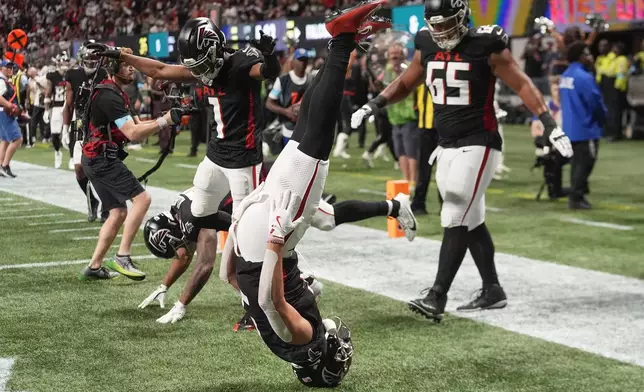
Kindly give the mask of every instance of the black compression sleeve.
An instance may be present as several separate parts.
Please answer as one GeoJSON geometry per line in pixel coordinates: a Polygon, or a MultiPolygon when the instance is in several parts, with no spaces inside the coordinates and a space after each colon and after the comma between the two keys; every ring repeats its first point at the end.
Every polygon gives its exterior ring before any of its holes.
{"type": "Polygon", "coordinates": [[[279,60],[275,54],[265,55],[265,60],[261,67],[261,75],[265,78],[263,79],[272,80],[276,78],[280,75],[281,70],[281,66],[279,60]]]}
{"type": "Polygon", "coordinates": [[[231,223],[231,217],[229,214],[222,211],[219,211],[215,213],[204,217],[195,217],[193,222],[196,228],[201,229],[213,229],[217,231],[227,231],[231,223]]]}

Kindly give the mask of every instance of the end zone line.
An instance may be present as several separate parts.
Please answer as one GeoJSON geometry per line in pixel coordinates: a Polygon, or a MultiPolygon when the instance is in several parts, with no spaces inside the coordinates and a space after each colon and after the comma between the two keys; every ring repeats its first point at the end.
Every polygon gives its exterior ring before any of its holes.
{"type": "MultiPolygon", "coordinates": [[[[97,240],[98,238],[98,236],[86,236],[84,237],[75,237],[71,239],[75,241],[90,240],[97,240]]],[[[121,238],[123,234],[119,234],[115,237],[117,238],[121,238]]]]}
{"type": "MultiPolygon", "coordinates": [[[[33,268],[50,267],[63,266],[67,265],[86,264],[90,263],[92,259],[85,259],[83,260],[79,260],[57,261],[51,262],[31,263],[8,265],[0,265],[0,270],[33,268]]],[[[156,257],[150,254],[144,255],[130,257],[132,260],[136,260],[155,259],[156,257]]]]}
{"type": "Polygon", "coordinates": [[[3,211],[3,213],[22,213],[35,211],[50,210],[53,208],[56,208],[53,206],[49,206],[51,207],[41,207],[22,209],[14,209],[3,211]]]}
{"type": "Polygon", "coordinates": [[[1,203],[0,208],[10,207],[17,206],[24,206],[34,204],[30,202],[17,202],[19,203],[14,203],[2,204],[1,203]]]}
{"type": "Polygon", "coordinates": [[[15,216],[6,216],[0,217],[0,220],[23,219],[24,218],[39,218],[44,217],[61,216],[65,214],[61,213],[52,213],[50,214],[31,215],[15,216]]]}
{"type": "Polygon", "coordinates": [[[148,163],[155,163],[158,161],[154,159],[140,157],[136,157],[135,160],[138,161],[148,163]]]}
{"type": "Polygon", "coordinates": [[[578,224],[595,227],[607,228],[615,230],[630,231],[634,229],[632,226],[622,225],[609,223],[605,222],[601,222],[569,217],[562,217],[561,220],[566,222],[578,224]]]}
{"type": "Polygon", "coordinates": [[[198,167],[198,165],[188,164],[179,163],[174,165],[181,168],[193,169],[197,169],[198,167]]]}
{"type": "Polygon", "coordinates": [[[4,198],[0,198],[0,201],[12,201],[16,199],[10,197],[6,197],[4,198]]]}

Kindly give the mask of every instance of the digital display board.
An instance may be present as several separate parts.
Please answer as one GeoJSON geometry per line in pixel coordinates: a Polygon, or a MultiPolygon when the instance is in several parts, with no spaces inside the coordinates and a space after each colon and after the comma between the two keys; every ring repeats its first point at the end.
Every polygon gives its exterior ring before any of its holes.
{"type": "Polygon", "coordinates": [[[565,1],[549,0],[549,8],[547,16],[557,24],[559,29],[568,25],[585,25],[585,19],[587,14],[592,13],[596,13],[602,16],[611,25],[628,25],[633,22],[640,20],[644,20],[644,0],[571,0],[565,1]]]}

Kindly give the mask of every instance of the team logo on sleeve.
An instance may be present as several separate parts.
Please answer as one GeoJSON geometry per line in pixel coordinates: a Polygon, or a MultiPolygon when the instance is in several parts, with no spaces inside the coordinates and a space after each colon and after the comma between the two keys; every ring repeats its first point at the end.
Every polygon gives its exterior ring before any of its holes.
{"type": "Polygon", "coordinates": [[[210,29],[206,26],[201,26],[198,28],[197,39],[197,49],[207,48],[221,41],[218,36],[212,29],[210,29]]]}

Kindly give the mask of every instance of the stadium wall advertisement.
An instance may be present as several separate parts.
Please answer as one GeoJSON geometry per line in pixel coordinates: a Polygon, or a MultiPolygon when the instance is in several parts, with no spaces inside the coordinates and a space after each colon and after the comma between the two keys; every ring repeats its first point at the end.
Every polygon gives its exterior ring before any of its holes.
{"type": "Polygon", "coordinates": [[[604,17],[611,26],[611,30],[621,30],[633,28],[641,28],[644,24],[644,0],[570,0],[566,1],[554,0],[549,0],[546,15],[555,22],[560,30],[570,25],[577,25],[581,27],[586,27],[585,22],[585,16],[589,13],[597,13],[604,17]]]}

